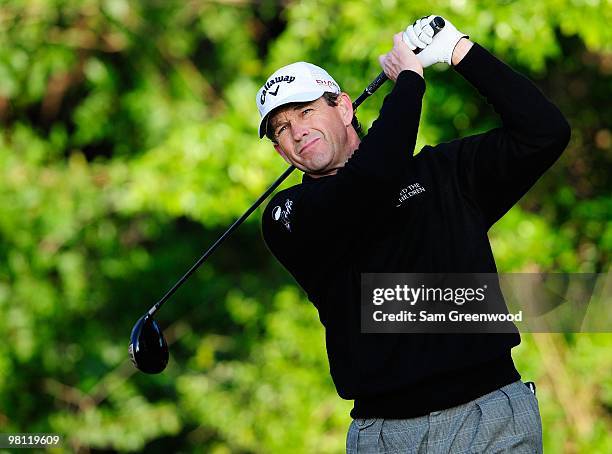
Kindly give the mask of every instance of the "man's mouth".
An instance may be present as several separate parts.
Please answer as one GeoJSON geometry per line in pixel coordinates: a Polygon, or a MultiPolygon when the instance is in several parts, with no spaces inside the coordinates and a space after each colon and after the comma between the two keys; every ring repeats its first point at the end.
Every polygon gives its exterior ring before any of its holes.
{"type": "Polygon", "coordinates": [[[313,144],[319,140],[319,138],[315,138],[309,142],[304,146],[301,148],[298,154],[301,155],[305,150],[313,145],[313,144]]]}

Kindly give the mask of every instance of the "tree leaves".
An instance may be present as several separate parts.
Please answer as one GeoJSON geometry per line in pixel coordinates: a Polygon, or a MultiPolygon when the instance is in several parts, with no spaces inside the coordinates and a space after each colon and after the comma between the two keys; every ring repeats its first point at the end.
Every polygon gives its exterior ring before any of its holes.
{"type": "MultiPolygon", "coordinates": [[[[0,314],[0,372],[0,428],[2,432],[57,431],[66,437],[65,452],[89,449],[236,452],[343,452],[351,405],[336,396],[324,351],[324,333],[314,309],[286,271],[271,256],[262,242],[258,214],[254,214],[172,298],[158,316],[171,345],[171,362],[164,374],[149,377],[135,371],[126,357],[130,327],[287,166],[266,141],[257,138],[258,115],[253,97],[270,72],[293,61],[306,60],[324,66],[354,98],[381,71],[376,57],[390,48],[392,35],[431,11],[446,17],[476,41],[534,80],[566,115],[573,127],[571,143],[559,162],[490,233],[499,271],[541,270],[598,273],[608,269],[612,241],[610,225],[610,53],[612,9],[607,2],[545,1],[366,2],[312,1],[291,2],[67,1],[53,0],[42,2],[7,1],[0,10],[0,314]]],[[[515,353],[519,369],[538,382],[547,449],[602,451],[609,446],[611,384],[604,373],[584,381],[584,371],[594,364],[606,371],[610,335],[580,335],[573,342],[563,338],[535,342],[529,335],[515,353]],[[557,398],[580,388],[593,397],[586,405],[587,419],[557,398]],[[559,377],[545,356],[553,351],[565,358],[566,376],[559,377]],[[575,420],[599,421],[591,433],[573,431],[575,420]]],[[[418,147],[494,127],[499,119],[453,70],[437,65],[429,69],[418,147]]],[[[366,128],[376,117],[388,84],[359,109],[359,118],[366,128]]],[[[296,171],[283,186],[300,181],[296,171]]]]}

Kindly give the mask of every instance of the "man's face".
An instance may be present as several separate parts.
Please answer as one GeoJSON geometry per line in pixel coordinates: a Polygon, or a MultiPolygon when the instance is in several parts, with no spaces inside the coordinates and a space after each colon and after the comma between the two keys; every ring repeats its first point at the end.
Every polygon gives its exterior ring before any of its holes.
{"type": "Polygon", "coordinates": [[[323,97],[309,103],[302,103],[280,108],[270,119],[269,125],[276,139],[275,148],[287,162],[295,166],[306,173],[314,175],[325,175],[335,173],[338,168],[342,167],[353,151],[349,145],[347,129],[351,127],[351,121],[353,114],[352,107],[349,96],[343,93],[338,98],[338,106],[330,106],[323,97]]]}

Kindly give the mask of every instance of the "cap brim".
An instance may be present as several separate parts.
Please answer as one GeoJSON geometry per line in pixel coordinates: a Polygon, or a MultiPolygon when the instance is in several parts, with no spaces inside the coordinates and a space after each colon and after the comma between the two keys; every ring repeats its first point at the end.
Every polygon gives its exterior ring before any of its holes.
{"type": "Polygon", "coordinates": [[[279,101],[279,103],[272,108],[261,120],[259,128],[259,137],[261,138],[265,135],[266,131],[267,123],[269,116],[278,108],[290,103],[297,102],[307,102],[316,100],[324,94],[326,90],[317,90],[317,91],[295,94],[287,97],[279,101]]]}

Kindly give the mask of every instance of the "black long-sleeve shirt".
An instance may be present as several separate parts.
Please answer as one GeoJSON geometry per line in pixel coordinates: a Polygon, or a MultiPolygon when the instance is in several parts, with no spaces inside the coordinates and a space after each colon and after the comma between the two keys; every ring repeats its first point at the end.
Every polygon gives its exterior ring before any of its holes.
{"type": "Polygon", "coordinates": [[[562,114],[530,81],[475,43],[455,69],[485,97],[502,119],[503,126],[483,133],[425,148],[413,157],[425,85],[424,79],[412,71],[401,71],[392,91],[385,98],[379,116],[351,158],[336,174],[315,179],[304,174],[302,183],[277,193],[263,212],[263,236],[270,250],[295,278],[317,309],[325,330],[330,372],[340,397],[355,400],[352,418],[410,418],[464,403],[519,379],[509,351],[521,342],[519,334],[365,334],[360,332],[360,273],[493,273],[497,271],[487,234],[489,228],[509,210],[557,159],[569,142],[570,128],[562,114]],[[413,196],[401,198],[408,188],[413,196]]]}

